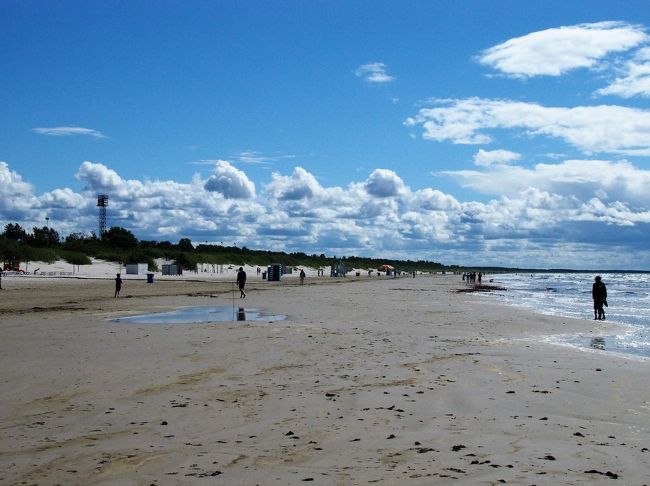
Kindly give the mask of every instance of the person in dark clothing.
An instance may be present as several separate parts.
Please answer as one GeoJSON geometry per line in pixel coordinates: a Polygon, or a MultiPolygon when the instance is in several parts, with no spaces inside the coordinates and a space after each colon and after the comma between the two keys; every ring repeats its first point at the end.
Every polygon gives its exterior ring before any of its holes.
{"type": "Polygon", "coordinates": [[[116,274],[115,283],[115,293],[114,297],[116,298],[119,297],[123,281],[122,282],[121,275],[119,274],[120,273],[116,274]]]}
{"type": "Polygon", "coordinates": [[[240,298],[245,298],[246,296],[246,292],[245,294],[244,289],[246,281],[246,274],[242,267],[240,267],[238,272],[237,275],[237,283],[240,290],[240,298]]]}
{"type": "Polygon", "coordinates": [[[607,306],[607,292],[605,284],[602,281],[600,276],[596,276],[595,281],[592,287],[592,297],[594,304],[594,320],[605,320],[605,313],[603,307],[603,305],[607,306]]]}

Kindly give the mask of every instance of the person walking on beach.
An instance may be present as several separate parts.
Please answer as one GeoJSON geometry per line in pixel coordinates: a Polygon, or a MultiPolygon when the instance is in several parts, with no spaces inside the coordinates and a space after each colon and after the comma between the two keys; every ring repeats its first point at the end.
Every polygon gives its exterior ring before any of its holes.
{"type": "Polygon", "coordinates": [[[594,304],[594,320],[605,320],[605,313],[602,305],[607,306],[607,292],[605,284],[602,281],[600,276],[596,276],[595,281],[592,287],[592,297],[594,304]]]}
{"type": "Polygon", "coordinates": [[[123,281],[122,281],[120,272],[116,274],[115,283],[115,293],[113,297],[118,298],[120,293],[123,281]]]}
{"type": "Polygon", "coordinates": [[[246,281],[246,273],[243,269],[243,267],[240,267],[237,274],[237,283],[240,290],[240,298],[246,298],[246,294],[244,290],[246,281]]]}
{"type": "Polygon", "coordinates": [[[300,285],[303,285],[304,283],[305,278],[306,274],[305,275],[304,269],[301,269],[300,274],[300,285]]]}

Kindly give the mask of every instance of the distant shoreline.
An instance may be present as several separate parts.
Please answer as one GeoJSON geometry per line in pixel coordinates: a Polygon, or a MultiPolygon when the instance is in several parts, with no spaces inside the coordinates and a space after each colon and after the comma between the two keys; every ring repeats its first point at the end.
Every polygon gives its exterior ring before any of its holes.
{"type": "MultiPolygon", "coordinates": [[[[60,260],[53,263],[34,261],[26,262],[21,272],[3,271],[4,276],[9,276],[19,273],[23,273],[31,276],[36,268],[39,272],[35,276],[74,276],[82,278],[100,273],[108,277],[116,272],[120,272],[125,276],[125,265],[115,262],[96,259],[92,259],[92,265],[76,265],[60,260]],[[70,271],[71,266],[79,269],[70,271]]],[[[631,270],[609,269],[611,270],[554,268],[548,269],[532,268],[484,267],[471,265],[460,267],[453,266],[453,270],[422,271],[423,274],[432,273],[461,274],[467,271],[482,272],[487,275],[509,273],[564,273],[587,274],[650,274],[650,270],[631,270]]],[[[233,263],[213,264],[203,262],[201,266],[226,268],[220,272],[206,272],[190,270],[185,270],[183,274],[208,275],[219,275],[235,273],[240,266],[244,266],[249,276],[256,275],[256,270],[259,266],[265,272],[267,267],[257,265],[233,263]]],[[[307,276],[316,276],[318,268],[329,268],[327,267],[312,267],[305,265],[297,265],[292,268],[303,268],[309,272],[307,276]]],[[[363,275],[368,272],[368,268],[350,268],[347,273],[359,272],[363,275]]],[[[150,272],[160,276],[160,270],[150,272]]],[[[377,270],[373,269],[376,275],[377,270]]]]}

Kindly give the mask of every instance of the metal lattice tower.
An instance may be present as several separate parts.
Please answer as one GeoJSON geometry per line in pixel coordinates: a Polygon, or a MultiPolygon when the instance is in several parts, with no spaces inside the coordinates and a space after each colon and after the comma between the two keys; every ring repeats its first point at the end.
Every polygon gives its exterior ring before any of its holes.
{"type": "Polygon", "coordinates": [[[106,208],[108,205],[108,195],[100,194],[97,199],[97,206],[99,209],[99,238],[102,238],[106,231],[106,208]]]}

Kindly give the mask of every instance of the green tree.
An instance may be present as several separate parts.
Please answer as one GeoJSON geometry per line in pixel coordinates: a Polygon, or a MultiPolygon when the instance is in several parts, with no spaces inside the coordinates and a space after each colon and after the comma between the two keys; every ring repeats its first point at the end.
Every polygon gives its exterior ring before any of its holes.
{"type": "Polygon", "coordinates": [[[183,252],[177,254],[175,258],[176,263],[181,266],[185,270],[193,270],[193,271],[197,269],[197,262],[194,256],[188,253],[183,252]]]}
{"type": "Polygon", "coordinates": [[[51,228],[45,226],[41,228],[34,227],[33,230],[32,242],[34,246],[41,247],[52,247],[58,245],[60,242],[60,237],[57,231],[51,228]]]}
{"type": "Polygon", "coordinates": [[[67,236],[66,237],[63,244],[64,248],[75,251],[81,251],[88,246],[89,243],[96,243],[98,242],[97,238],[94,234],[88,235],[78,232],[80,233],[72,233],[67,236]]]}
{"type": "Polygon", "coordinates": [[[4,234],[2,235],[4,238],[16,241],[23,242],[27,240],[28,236],[26,232],[19,224],[15,223],[15,224],[10,223],[5,226],[4,234]]]}
{"type": "Polygon", "coordinates": [[[20,259],[20,252],[18,243],[14,240],[4,238],[0,240],[0,259],[4,262],[8,262],[10,263],[20,259]]]}
{"type": "MultiPolygon", "coordinates": [[[[0,239],[0,257],[10,269],[18,268],[20,261],[30,261],[40,259],[38,258],[44,250],[38,250],[20,241],[9,239],[0,239]]],[[[54,254],[51,250],[47,250],[47,255],[42,259],[46,261],[52,261],[54,254]]]]}
{"type": "Polygon", "coordinates": [[[178,246],[177,244],[179,250],[185,252],[192,252],[194,249],[193,245],[190,239],[188,238],[181,238],[178,243],[178,246]]]}
{"type": "Polygon", "coordinates": [[[138,247],[138,241],[131,231],[120,227],[112,227],[104,234],[103,239],[108,242],[111,246],[122,249],[134,249],[138,247]]]}

